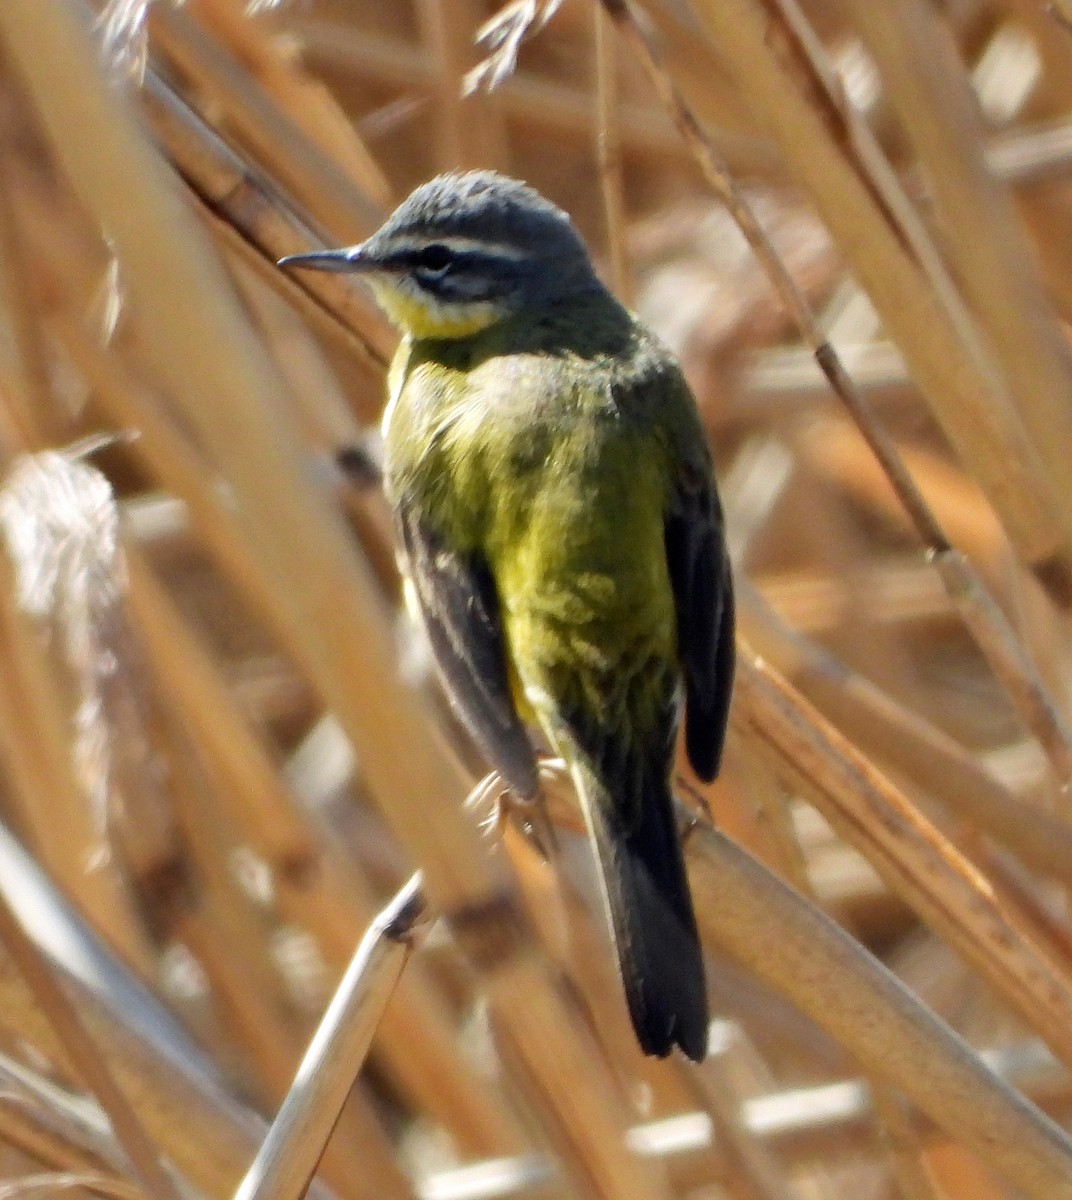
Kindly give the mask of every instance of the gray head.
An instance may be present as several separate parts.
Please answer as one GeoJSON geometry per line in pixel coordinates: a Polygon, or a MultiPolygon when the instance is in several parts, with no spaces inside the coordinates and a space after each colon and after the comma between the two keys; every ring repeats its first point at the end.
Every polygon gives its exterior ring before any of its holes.
{"type": "Polygon", "coordinates": [[[363,273],[390,318],[404,330],[417,336],[450,337],[464,336],[534,304],[544,304],[599,285],[585,247],[566,214],[527,185],[490,171],[440,175],[416,189],[369,239],[356,247],[284,258],[280,264],[363,273]]]}

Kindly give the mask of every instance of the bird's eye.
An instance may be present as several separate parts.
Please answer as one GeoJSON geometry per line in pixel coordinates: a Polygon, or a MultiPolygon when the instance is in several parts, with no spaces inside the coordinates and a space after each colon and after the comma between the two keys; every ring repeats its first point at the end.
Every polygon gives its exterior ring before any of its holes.
{"type": "Polygon", "coordinates": [[[439,273],[445,270],[450,263],[452,258],[451,252],[445,245],[434,243],[423,248],[420,252],[417,265],[422,269],[429,272],[439,273]]]}

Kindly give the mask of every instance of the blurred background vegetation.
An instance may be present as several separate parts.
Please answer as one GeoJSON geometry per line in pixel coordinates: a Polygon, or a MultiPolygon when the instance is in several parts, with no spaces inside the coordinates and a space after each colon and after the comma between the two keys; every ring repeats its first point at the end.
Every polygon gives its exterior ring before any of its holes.
{"type": "Polygon", "coordinates": [[[346,963],[375,914],[417,866],[438,921],[404,970],[321,1165],[316,1194],[348,1200],[671,1196],[739,1200],[988,1200],[1072,1196],[1072,1143],[1054,1126],[1072,1122],[1072,739],[1069,714],[1072,563],[1072,10],[1031,0],[648,0],[634,10],[617,3],[466,0],[3,0],[0,15],[0,938],[0,1190],[156,1194],[164,1187],[130,1145],[167,1158],[190,1194],[229,1196],[243,1173],[346,963]],[[682,779],[681,797],[699,822],[688,843],[709,966],[713,1054],[701,1067],[644,1060],[633,1044],[569,801],[552,804],[562,843],[548,865],[514,828],[489,838],[462,801],[484,768],[438,694],[420,638],[400,615],[390,522],[378,485],[378,421],[393,336],[363,291],[339,276],[284,277],[279,255],[362,240],[412,187],[437,172],[482,166],[525,178],[573,215],[609,284],[681,355],[716,457],[741,605],[740,672],[727,765],[714,787],[682,779]]]}

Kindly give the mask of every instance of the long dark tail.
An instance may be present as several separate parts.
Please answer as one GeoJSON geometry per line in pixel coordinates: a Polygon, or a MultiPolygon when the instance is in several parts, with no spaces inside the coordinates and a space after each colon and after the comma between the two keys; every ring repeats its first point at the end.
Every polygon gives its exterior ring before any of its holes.
{"type": "Polygon", "coordinates": [[[632,1023],[641,1048],[648,1054],[665,1058],[676,1043],[695,1062],[706,1056],[709,1017],[701,950],[677,832],[668,780],[657,776],[646,779],[643,794],[628,815],[593,772],[582,766],[576,774],[602,877],[603,892],[632,1023]]]}

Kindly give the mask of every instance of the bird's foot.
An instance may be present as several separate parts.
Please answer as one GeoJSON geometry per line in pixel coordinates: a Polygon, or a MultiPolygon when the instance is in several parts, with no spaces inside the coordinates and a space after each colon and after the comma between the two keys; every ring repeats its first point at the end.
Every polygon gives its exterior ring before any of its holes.
{"type": "MultiPolygon", "coordinates": [[[[482,832],[489,837],[500,837],[508,821],[512,818],[518,823],[526,838],[534,844],[544,859],[549,861],[557,848],[557,842],[542,793],[538,790],[533,797],[523,798],[512,791],[498,772],[492,772],[479,782],[467,798],[466,807],[476,810],[480,814],[479,823],[482,832]]],[[[554,773],[556,763],[560,769],[565,769],[560,760],[541,761],[539,769],[541,779],[554,777],[545,774],[545,770],[554,773]]]]}
{"type": "Polygon", "coordinates": [[[510,797],[510,790],[499,772],[493,771],[484,777],[471,791],[465,802],[465,807],[477,813],[480,830],[487,837],[499,837],[506,818],[505,808],[510,797]]]}

